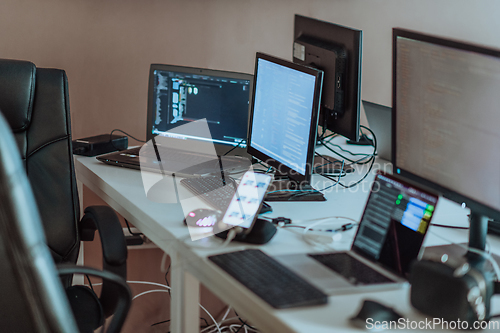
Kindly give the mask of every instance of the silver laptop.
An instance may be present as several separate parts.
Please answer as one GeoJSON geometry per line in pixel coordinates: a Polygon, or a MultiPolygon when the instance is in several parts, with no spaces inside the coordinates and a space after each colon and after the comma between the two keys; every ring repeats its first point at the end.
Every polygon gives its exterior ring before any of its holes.
{"type": "Polygon", "coordinates": [[[391,135],[392,135],[391,121],[392,117],[392,108],[364,100],[362,102],[370,129],[376,134],[378,156],[386,160],[391,161],[392,157],[391,153],[392,149],[391,135]]]}
{"type": "Polygon", "coordinates": [[[281,255],[274,258],[328,294],[340,294],[361,291],[365,292],[366,288],[381,289],[399,288],[406,284],[411,262],[421,255],[421,246],[431,221],[438,199],[438,195],[401,180],[394,176],[378,172],[371,189],[351,250],[344,252],[281,255]]]}

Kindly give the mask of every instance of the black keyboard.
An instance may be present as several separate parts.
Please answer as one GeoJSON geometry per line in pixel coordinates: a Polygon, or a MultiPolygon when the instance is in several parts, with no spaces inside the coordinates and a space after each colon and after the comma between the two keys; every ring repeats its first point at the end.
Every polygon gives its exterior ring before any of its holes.
{"type": "Polygon", "coordinates": [[[346,278],[347,280],[356,285],[377,284],[395,282],[346,253],[328,253],[326,254],[310,254],[309,256],[346,278]]]}
{"type": "Polygon", "coordinates": [[[209,257],[210,260],[274,308],[280,309],[306,306],[326,304],[328,300],[327,295],[300,277],[277,261],[260,250],[252,249],[212,256],[209,257]]]}
{"type": "Polygon", "coordinates": [[[204,201],[213,207],[223,212],[226,211],[236,190],[236,183],[231,179],[226,180],[225,184],[220,176],[204,176],[200,177],[186,178],[180,181],[181,184],[204,201]]]}

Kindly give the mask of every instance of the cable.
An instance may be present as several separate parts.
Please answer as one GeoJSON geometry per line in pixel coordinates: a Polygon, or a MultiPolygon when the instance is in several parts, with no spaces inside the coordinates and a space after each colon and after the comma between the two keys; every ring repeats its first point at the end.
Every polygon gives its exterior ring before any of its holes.
{"type": "Polygon", "coordinates": [[[158,286],[165,288],[170,290],[171,288],[169,286],[162,284],[154,282],[146,281],[127,281],[127,283],[132,284],[142,284],[158,286]]]}
{"type": "MultiPolygon", "coordinates": [[[[333,216],[335,217],[328,217],[311,224],[305,228],[302,234],[305,242],[313,246],[317,246],[321,245],[324,246],[328,243],[330,243],[334,241],[334,237],[338,236],[331,236],[325,237],[324,242],[321,242],[317,240],[319,239],[313,240],[312,237],[308,237],[308,232],[312,230],[313,227],[324,223],[329,219],[331,218],[338,219],[344,218],[352,221],[353,219],[345,217],[337,216],[333,216]]],[[[345,225],[346,229],[344,230],[348,230],[347,228],[351,229],[355,226],[359,224],[356,220],[356,224],[350,223],[346,224],[339,229],[342,229],[345,225]]],[[[340,233],[338,237],[339,237],[341,237],[340,233]]],[[[329,248],[327,247],[327,249],[331,249],[329,248]]]]}
{"type": "Polygon", "coordinates": [[[139,297],[150,293],[159,292],[163,292],[168,293],[168,291],[163,289],[152,289],[154,290],[149,290],[141,293],[133,297],[132,300],[134,300],[139,297]]]}
{"type": "MultiPolygon", "coordinates": [[[[132,284],[142,284],[158,286],[162,287],[167,289],[168,290],[162,289],[155,289],[146,291],[139,294],[133,297],[132,300],[134,300],[139,297],[150,293],[159,292],[170,292],[171,287],[170,287],[166,285],[154,282],[146,281],[127,281],[127,283],[132,284]]],[[[209,316],[214,322],[214,323],[219,329],[219,333],[220,331],[219,325],[216,322],[212,315],[200,304],[198,304],[209,316]]],[[[156,324],[162,323],[170,321],[169,320],[157,323],[156,324]]],[[[208,324],[204,318],[200,318],[203,319],[208,324]]],[[[229,312],[229,308],[227,312],[228,313],[229,312]]],[[[155,324],[154,324],[150,326],[154,326],[155,324]]]]}
{"type": "Polygon", "coordinates": [[[136,233],[132,232],[131,227],[130,229],[129,221],[128,223],[127,219],[124,219],[125,222],[127,227],[130,234],[134,236],[140,236],[144,234],[141,233],[136,233]]]}
{"type": "MultiPolygon", "coordinates": [[[[223,323],[228,322],[232,320],[236,320],[237,318],[238,317],[234,317],[230,318],[219,321],[219,325],[221,329],[228,327],[226,326],[221,326],[223,323]]],[[[199,332],[202,333],[209,333],[208,331],[214,328],[216,326],[213,324],[204,328],[199,332]]]]}
{"type": "Polygon", "coordinates": [[[138,139],[135,137],[120,129],[113,129],[110,134],[110,140],[112,135],[115,131],[116,131],[120,132],[137,141],[142,143],[146,143],[146,141],[144,140],[138,139]]]}
{"type": "Polygon", "coordinates": [[[85,275],[87,279],[91,290],[94,292],[94,289],[91,282],[90,278],[88,274],[85,274],[85,275]]]}
{"type": "Polygon", "coordinates": [[[117,131],[122,133],[131,138],[139,142],[143,143],[147,142],[146,141],[138,139],[124,131],[119,129],[114,129],[110,132],[109,137],[109,139],[112,146],[117,150],[122,150],[115,146],[113,141],[112,138],[113,133],[117,131]]]}
{"type": "Polygon", "coordinates": [[[464,230],[468,230],[469,228],[470,227],[454,226],[438,224],[431,223],[430,225],[432,226],[444,228],[457,229],[464,230]]]}
{"type": "Polygon", "coordinates": [[[239,321],[244,325],[241,326],[245,326],[245,325],[254,330],[256,330],[255,327],[254,327],[250,325],[246,323],[248,322],[243,321],[237,313],[238,312],[234,311],[237,316],[239,321]]]}
{"type": "MultiPolygon", "coordinates": [[[[334,166],[337,162],[341,162],[337,160],[335,160],[333,161],[328,159],[328,158],[319,153],[315,152],[315,155],[321,158],[325,161],[328,162],[315,167],[313,172],[317,174],[321,174],[322,173],[320,169],[318,172],[318,169],[322,168],[325,166],[333,164],[334,166]]],[[[344,166],[343,168],[344,162],[344,160],[342,160],[342,169],[339,174],[340,175],[336,175],[335,172],[325,172],[325,174],[331,174],[334,176],[344,176],[348,173],[344,172],[344,166]]]]}
{"type": "MultiPolygon", "coordinates": [[[[129,284],[141,284],[150,285],[159,286],[167,289],[171,289],[169,286],[162,284],[154,282],[148,281],[125,281],[129,284]]],[[[103,284],[101,283],[97,283],[93,285],[95,286],[99,286],[103,284]]]]}
{"type": "Polygon", "coordinates": [[[228,151],[221,156],[225,156],[227,155],[232,151],[240,146],[246,139],[241,139],[239,143],[228,151]]]}
{"type": "MultiPolygon", "coordinates": [[[[232,317],[219,322],[220,327],[221,331],[225,329],[229,329],[230,332],[233,332],[231,328],[231,326],[235,326],[238,327],[242,325],[238,324],[231,324],[228,326],[222,326],[223,323],[229,322],[231,321],[241,319],[238,317],[232,317]]],[[[206,327],[201,330],[200,333],[211,333],[216,331],[217,330],[214,324],[211,325],[206,327]],[[215,331],[214,329],[215,327],[215,331]]],[[[258,332],[255,328],[251,328],[254,332],[258,332]]]]}
{"type": "MultiPolygon", "coordinates": [[[[339,174],[338,178],[334,184],[317,191],[321,192],[327,189],[337,185],[338,184],[339,184],[341,176],[339,174]]],[[[333,176],[323,174],[319,174],[322,176],[330,180],[334,181],[336,180],[329,178],[333,176]]],[[[342,163],[341,170],[340,174],[342,174],[344,169],[344,160],[342,160],[342,163]]]]}
{"type": "Polygon", "coordinates": [[[346,185],[340,182],[338,184],[345,188],[350,188],[356,186],[364,180],[368,175],[371,171],[373,167],[375,159],[375,153],[377,150],[377,142],[376,137],[372,130],[363,125],[360,127],[362,127],[368,130],[372,134],[374,151],[372,157],[370,158],[371,162],[371,163],[368,170],[362,178],[356,182],[349,185],[346,185]]]}
{"type": "Polygon", "coordinates": [[[226,319],[229,313],[232,308],[231,305],[228,305],[227,309],[223,317],[222,318],[220,323],[226,319]]]}
{"type": "MultiPolygon", "coordinates": [[[[373,154],[363,154],[361,155],[366,155],[360,159],[356,160],[353,160],[337,152],[330,147],[324,142],[321,144],[331,152],[354,164],[367,164],[371,162],[371,160],[375,158],[377,150],[376,137],[373,131],[367,127],[361,124],[361,128],[368,130],[371,134],[373,138],[373,145],[374,149],[372,153],[373,154]],[[369,157],[369,159],[365,162],[360,162],[367,158],[369,157]]],[[[344,149],[337,145],[336,146],[341,148],[343,151],[350,152],[348,153],[355,156],[357,155],[355,155],[349,151],[344,149]]],[[[334,145],[336,144],[331,144],[334,145]]]]}
{"type": "Polygon", "coordinates": [[[162,321],[152,324],[151,327],[154,326],[164,323],[167,323],[171,321],[170,319],[168,320],[162,321]]]}
{"type": "MultiPolygon", "coordinates": [[[[167,269],[164,278],[165,276],[165,280],[168,287],[170,288],[170,286],[168,280],[168,275],[171,265],[169,265],[167,269]]],[[[170,290],[169,293],[170,295],[170,290]]]]}
{"type": "Polygon", "coordinates": [[[353,156],[371,156],[374,154],[372,153],[368,154],[364,153],[355,153],[348,150],[344,148],[337,144],[332,143],[328,143],[336,147],[344,152],[345,152],[353,156]]]}
{"type": "Polygon", "coordinates": [[[348,217],[344,216],[325,216],[327,217],[322,217],[310,219],[300,220],[296,220],[293,222],[298,223],[304,223],[316,221],[320,221],[330,219],[345,219],[351,221],[356,224],[359,224],[359,221],[358,221],[353,218],[348,217]]]}
{"type": "Polygon", "coordinates": [[[217,328],[218,332],[221,333],[222,333],[222,332],[219,325],[212,315],[207,311],[205,307],[203,307],[200,303],[199,305],[207,314],[212,320],[217,328]]]}
{"type": "MultiPolygon", "coordinates": [[[[351,229],[357,225],[358,224],[352,223],[348,223],[343,225],[339,228],[335,229],[309,229],[309,231],[316,231],[329,232],[333,232],[333,233],[346,231],[351,229]]],[[[283,228],[293,228],[291,227],[306,229],[304,228],[308,228],[306,226],[296,225],[284,225],[280,227],[283,228]]]]}

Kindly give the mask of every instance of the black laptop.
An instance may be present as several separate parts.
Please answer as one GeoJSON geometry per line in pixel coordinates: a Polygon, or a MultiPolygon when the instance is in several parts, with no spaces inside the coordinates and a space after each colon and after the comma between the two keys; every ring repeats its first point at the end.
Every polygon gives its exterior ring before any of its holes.
{"type": "Polygon", "coordinates": [[[249,103],[254,75],[249,74],[198,68],[157,64],[152,64],[150,68],[148,96],[147,129],[147,143],[143,146],[98,156],[98,160],[108,164],[136,169],[144,169],[157,172],[173,172],[186,175],[201,175],[221,171],[232,171],[247,168],[250,164],[246,149],[249,103]]]}

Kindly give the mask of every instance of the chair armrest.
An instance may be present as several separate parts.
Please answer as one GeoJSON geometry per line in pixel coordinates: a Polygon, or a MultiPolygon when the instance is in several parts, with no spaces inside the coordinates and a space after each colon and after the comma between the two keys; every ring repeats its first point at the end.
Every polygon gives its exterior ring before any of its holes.
{"type": "Polygon", "coordinates": [[[103,279],[103,287],[104,285],[104,281],[112,283],[115,287],[116,294],[114,296],[116,299],[115,313],[108,327],[107,333],[111,333],[120,332],[125,320],[131,305],[131,292],[129,286],[123,278],[110,272],[97,270],[97,269],[69,264],[61,264],[56,266],[59,274],[61,276],[73,274],[84,274],[99,277],[103,279]]]}
{"type": "MultiPolygon", "coordinates": [[[[118,218],[114,210],[107,206],[91,206],[86,208],[81,223],[86,228],[93,224],[95,228],[99,231],[101,242],[103,257],[103,270],[111,272],[121,277],[126,281],[127,273],[127,268],[126,264],[127,256],[127,250],[126,243],[122,228],[118,218]]],[[[114,294],[117,290],[115,285],[104,282],[101,290],[100,299],[105,316],[107,317],[113,314],[116,304],[116,300],[114,294]]]]}

